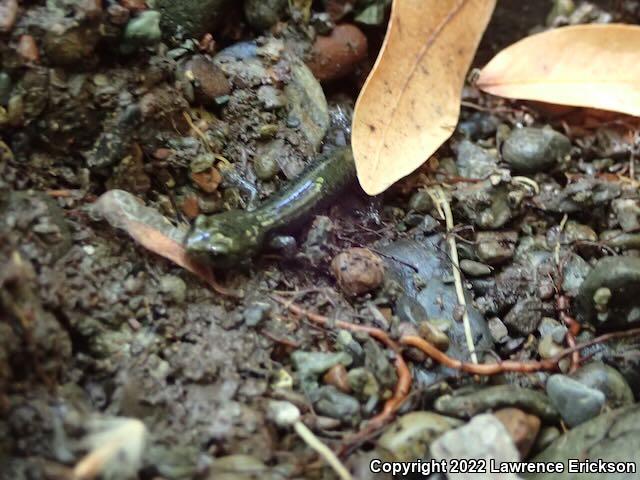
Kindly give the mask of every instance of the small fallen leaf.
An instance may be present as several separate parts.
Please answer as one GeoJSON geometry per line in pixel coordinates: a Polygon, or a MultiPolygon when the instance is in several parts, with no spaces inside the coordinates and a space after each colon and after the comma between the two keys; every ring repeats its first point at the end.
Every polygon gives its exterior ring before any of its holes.
{"type": "Polygon", "coordinates": [[[640,26],[617,24],[591,24],[565,27],[547,31],[528,37],[508,47],[496,55],[480,73],[476,83],[480,89],[498,96],[582,107],[589,107],[620,112],[640,116],[640,26]]]}
{"type": "Polygon", "coordinates": [[[353,124],[352,143],[359,181],[366,192],[371,195],[379,194],[398,180],[411,173],[428,159],[452,134],[458,121],[461,96],[464,80],[482,34],[487,25],[495,5],[495,0],[394,0],[388,31],[381,52],[357,102],[353,124]]]}

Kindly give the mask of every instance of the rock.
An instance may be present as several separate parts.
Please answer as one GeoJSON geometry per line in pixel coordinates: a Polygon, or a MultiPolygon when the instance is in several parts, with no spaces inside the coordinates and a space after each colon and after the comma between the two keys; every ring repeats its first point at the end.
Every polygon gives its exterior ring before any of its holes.
{"type": "Polygon", "coordinates": [[[342,290],[348,295],[354,296],[373,291],[381,285],[384,275],[384,265],[380,257],[369,250],[364,248],[352,248],[337,255],[333,260],[331,266],[335,277],[342,290]]]}
{"type": "Polygon", "coordinates": [[[184,0],[177,2],[174,0],[155,0],[156,7],[162,14],[161,24],[163,33],[166,37],[184,34],[184,36],[198,38],[207,33],[214,33],[216,29],[224,19],[224,16],[228,7],[233,4],[233,0],[184,0]]]}
{"type": "Polygon", "coordinates": [[[577,295],[580,287],[592,269],[592,267],[580,256],[576,254],[570,254],[567,261],[563,262],[562,290],[568,295],[574,297],[577,295]]]}
{"type": "Polygon", "coordinates": [[[527,335],[536,330],[545,312],[545,306],[539,298],[535,297],[531,297],[518,301],[516,304],[507,314],[504,318],[505,325],[512,330],[521,335],[527,335]]]}
{"type": "Polygon", "coordinates": [[[564,348],[562,344],[555,341],[553,335],[547,335],[542,337],[539,343],[538,348],[538,352],[541,358],[546,359],[552,358],[561,353],[564,348]]]}
{"type": "Polygon", "coordinates": [[[284,13],[287,6],[287,0],[245,0],[244,5],[244,10],[245,16],[249,24],[254,28],[258,30],[266,30],[270,28],[278,22],[284,13]]]}
{"type": "Polygon", "coordinates": [[[612,409],[627,406],[635,402],[633,392],[624,377],[615,369],[601,362],[592,362],[580,368],[570,376],[584,385],[602,392],[605,396],[607,406],[612,409]]]}
{"type": "Polygon", "coordinates": [[[460,267],[462,271],[466,274],[470,276],[477,277],[486,276],[491,274],[493,270],[491,267],[485,264],[471,260],[464,259],[460,261],[460,267]]]}
{"type": "Polygon", "coordinates": [[[499,410],[494,413],[495,417],[502,422],[512,439],[522,458],[526,458],[535,442],[540,430],[541,421],[538,417],[526,413],[521,410],[514,408],[508,408],[499,410]]]}
{"type": "Polygon", "coordinates": [[[344,393],[350,393],[351,389],[347,371],[343,364],[337,364],[332,367],[327,371],[323,377],[323,380],[325,384],[334,386],[339,390],[344,393]]]}
{"type": "Polygon", "coordinates": [[[347,378],[349,389],[353,391],[355,396],[362,401],[366,401],[373,397],[380,397],[380,386],[374,374],[369,369],[360,367],[349,370],[347,378]]]}
{"type": "Polygon", "coordinates": [[[334,366],[340,364],[347,366],[351,364],[352,360],[350,356],[343,352],[332,353],[318,352],[310,352],[298,350],[294,352],[291,356],[294,365],[299,374],[302,379],[311,379],[325,372],[334,366]]]}
{"type": "Polygon", "coordinates": [[[355,398],[339,391],[334,386],[325,386],[318,389],[314,394],[314,405],[316,410],[319,414],[338,419],[345,423],[354,424],[359,420],[360,414],[360,404],[355,398]]]}
{"type": "Polygon", "coordinates": [[[335,27],[329,36],[318,36],[312,48],[307,64],[317,79],[321,81],[337,80],[353,72],[358,64],[366,58],[368,50],[367,38],[355,25],[343,24],[335,27]]]}
{"type": "Polygon", "coordinates": [[[488,326],[492,336],[493,340],[497,343],[504,343],[508,338],[508,331],[506,325],[500,319],[496,317],[492,317],[488,322],[488,326]]]}
{"type": "Polygon", "coordinates": [[[131,53],[137,48],[156,44],[160,41],[162,34],[160,27],[160,20],[161,16],[159,12],[152,10],[147,10],[142,12],[134,18],[130,19],[124,31],[123,38],[122,49],[124,53],[131,53]]]}
{"type": "Polygon", "coordinates": [[[505,262],[513,257],[518,239],[517,232],[508,231],[506,232],[479,232],[476,236],[476,254],[481,261],[490,265],[497,265],[505,262]]]}
{"type": "Polygon", "coordinates": [[[12,30],[14,25],[17,18],[18,10],[18,0],[0,0],[0,33],[7,33],[12,30]]]}
{"type": "Polygon", "coordinates": [[[264,85],[259,88],[257,92],[257,96],[262,105],[263,108],[268,111],[276,110],[282,108],[286,105],[286,99],[278,89],[273,86],[269,85],[264,85]]]}
{"type": "Polygon", "coordinates": [[[579,320],[583,322],[589,322],[597,326],[605,326],[609,329],[618,328],[624,328],[633,323],[640,321],[640,294],[640,258],[634,257],[619,256],[601,258],[581,285],[575,303],[576,312],[579,320]],[[607,304],[596,307],[594,300],[594,296],[601,287],[609,289],[611,296],[607,304]]]}
{"type": "Polygon", "coordinates": [[[495,154],[492,154],[470,141],[465,139],[458,144],[456,162],[460,176],[473,179],[483,179],[494,173],[497,168],[498,159],[495,154]]]}
{"type": "Polygon", "coordinates": [[[537,416],[546,422],[555,422],[558,417],[558,412],[547,396],[540,392],[512,385],[500,385],[481,389],[475,392],[455,395],[446,395],[437,399],[434,406],[435,410],[443,414],[463,418],[469,418],[480,413],[501,408],[514,407],[537,416]]]}
{"type": "Polygon", "coordinates": [[[169,294],[172,299],[178,304],[183,304],[186,298],[187,287],[185,282],[179,277],[172,275],[166,275],[161,278],[160,283],[160,288],[163,293],[169,294]]]}
{"type": "MultiPolygon", "coordinates": [[[[520,459],[518,451],[514,445],[508,432],[502,423],[494,416],[490,414],[483,414],[475,417],[467,424],[445,433],[432,443],[430,450],[433,458],[437,460],[445,460],[449,462],[454,459],[484,460],[488,463],[493,460],[497,464],[504,462],[516,462],[520,459]]],[[[481,478],[499,480],[518,480],[517,475],[508,473],[496,474],[483,473],[481,478]]],[[[462,473],[447,473],[447,479],[452,480],[468,480],[471,476],[466,471],[462,473]]]]}
{"type": "Polygon", "coordinates": [[[280,139],[276,139],[266,144],[260,146],[254,158],[253,164],[254,172],[259,179],[266,181],[273,179],[280,171],[280,166],[278,162],[278,159],[284,147],[284,141],[280,139]]]}
{"type": "Polygon", "coordinates": [[[408,204],[408,208],[413,211],[420,213],[426,213],[432,210],[434,206],[433,200],[427,191],[422,189],[418,189],[410,198],[408,204]]]}
{"type": "Polygon", "coordinates": [[[363,365],[365,356],[364,350],[360,344],[355,340],[350,332],[346,330],[339,330],[335,342],[336,340],[335,348],[347,353],[353,360],[354,365],[363,365]]]}
{"type": "Polygon", "coordinates": [[[634,232],[640,230],[640,202],[636,199],[619,199],[612,201],[611,205],[616,215],[621,228],[625,232],[634,232]]]}
{"type": "Polygon", "coordinates": [[[546,391],[553,405],[557,408],[565,422],[571,427],[576,426],[600,414],[605,402],[605,397],[603,393],[598,390],[589,387],[565,375],[557,374],[552,376],[547,380],[546,391]]]}
{"type": "Polygon", "coordinates": [[[93,53],[99,39],[99,34],[95,27],[87,26],[65,25],[60,24],[49,30],[44,36],[42,40],[43,49],[50,62],[57,66],[69,66],[88,60],[93,53]]]}
{"type": "Polygon", "coordinates": [[[472,222],[481,229],[497,229],[503,227],[513,216],[508,190],[503,186],[495,187],[490,180],[473,184],[468,184],[463,188],[456,189],[453,194],[459,208],[467,219],[472,222]]]}
{"type": "Polygon", "coordinates": [[[555,166],[557,161],[569,153],[571,148],[571,142],[567,137],[547,127],[541,129],[539,128],[523,127],[525,128],[514,129],[502,146],[502,157],[511,167],[515,173],[531,173],[545,171],[555,166]]]}
{"type": "Polygon", "coordinates": [[[450,341],[447,335],[435,324],[427,320],[418,323],[418,332],[420,336],[441,351],[446,352],[450,345],[450,341]]]}
{"type": "Polygon", "coordinates": [[[256,301],[248,305],[244,312],[244,320],[246,325],[250,327],[254,327],[259,325],[261,323],[268,317],[271,310],[271,305],[265,302],[256,301]]]}
{"type": "Polygon", "coordinates": [[[21,35],[16,49],[18,53],[26,62],[30,62],[34,63],[38,62],[40,57],[38,48],[35,40],[33,36],[29,35],[21,35]]]}
{"type": "Polygon", "coordinates": [[[222,181],[222,176],[219,171],[219,170],[214,167],[210,167],[209,169],[199,172],[191,172],[191,178],[196,185],[203,191],[207,193],[212,193],[217,191],[219,186],[222,181]]]}
{"type": "Polygon", "coordinates": [[[377,445],[389,451],[393,456],[395,461],[413,461],[417,459],[426,459],[429,455],[429,448],[433,441],[449,430],[458,427],[463,424],[460,420],[425,411],[417,411],[403,415],[392,423],[378,440],[377,445]]]}
{"type": "Polygon", "coordinates": [[[223,71],[208,57],[204,55],[196,55],[189,60],[183,67],[182,74],[193,83],[195,96],[195,100],[203,105],[212,106],[216,106],[216,101],[219,97],[227,95],[231,92],[231,85],[223,71]]]}
{"type": "MultiPolygon", "coordinates": [[[[561,436],[542,452],[532,459],[533,462],[561,462],[566,465],[567,459],[588,459],[594,462],[602,461],[611,462],[634,462],[635,469],[640,463],[640,403],[629,407],[612,411],[599,416],[569,431],[561,436]]],[[[567,480],[608,480],[612,478],[629,479],[636,478],[638,474],[584,473],[565,473],[561,477],[567,480]]],[[[526,477],[537,480],[552,480],[559,477],[556,473],[530,475],[526,477]]]]}

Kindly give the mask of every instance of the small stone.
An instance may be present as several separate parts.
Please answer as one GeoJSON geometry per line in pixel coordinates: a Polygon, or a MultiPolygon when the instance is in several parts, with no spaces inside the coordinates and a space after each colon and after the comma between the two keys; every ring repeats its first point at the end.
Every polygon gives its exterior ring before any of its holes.
{"type": "Polygon", "coordinates": [[[520,300],[516,304],[507,314],[504,318],[504,323],[511,329],[521,335],[527,335],[533,332],[538,326],[545,312],[543,304],[539,298],[535,297],[531,297],[520,300]]]}
{"type": "Polygon", "coordinates": [[[18,0],[0,0],[0,32],[4,33],[8,33],[12,30],[17,18],[18,8],[18,0]]]}
{"type": "Polygon", "coordinates": [[[488,325],[492,337],[495,342],[501,344],[508,340],[508,330],[505,324],[497,317],[489,318],[488,325]]]}
{"type": "Polygon", "coordinates": [[[546,359],[552,358],[554,357],[563,351],[563,346],[555,341],[552,335],[548,335],[541,338],[538,347],[538,352],[541,358],[546,359]]]}
{"type": "Polygon", "coordinates": [[[433,209],[433,200],[429,194],[426,190],[420,189],[411,196],[408,203],[408,207],[409,209],[419,213],[427,213],[433,209]]]}
{"type": "Polygon", "coordinates": [[[531,173],[545,171],[555,166],[559,160],[568,154],[571,149],[571,142],[567,137],[548,127],[542,128],[525,127],[513,130],[502,146],[502,157],[509,164],[515,173],[531,173]]]}
{"type": "Polygon", "coordinates": [[[193,220],[200,214],[199,201],[197,195],[190,194],[184,197],[181,204],[181,210],[185,216],[189,219],[193,220]]]}
{"type": "Polygon", "coordinates": [[[632,232],[640,230],[640,202],[636,199],[618,199],[612,201],[611,205],[616,215],[621,228],[625,232],[632,232]]]}
{"type": "Polygon", "coordinates": [[[359,367],[350,370],[347,375],[347,381],[350,390],[354,392],[355,396],[361,400],[365,401],[372,397],[378,397],[380,393],[380,386],[374,374],[369,370],[363,367],[359,367]]]}
{"type": "Polygon", "coordinates": [[[364,248],[352,248],[337,255],[333,260],[331,266],[334,274],[338,283],[342,289],[347,295],[354,296],[373,291],[381,285],[384,277],[384,265],[380,257],[369,250],[364,248]]]}
{"type": "Polygon", "coordinates": [[[182,304],[186,300],[186,296],[187,288],[186,283],[179,277],[172,275],[166,275],[161,278],[160,283],[160,288],[162,292],[170,295],[177,304],[182,304]]]}
{"type": "Polygon", "coordinates": [[[557,374],[552,376],[547,380],[546,391],[552,403],[559,411],[563,419],[570,427],[574,427],[600,414],[605,403],[605,395],[598,390],[589,387],[565,375],[557,374]]]}
{"type": "Polygon", "coordinates": [[[314,403],[316,411],[322,415],[337,419],[349,424],[354,424],[359,420],[360,414],[360,403],[353,397],[341,392],[332,386],[325,386],[318,389],[315,393],[317,399],[314,403]]]}
{"type": "Polygon", "coordinates": [[[93,53],[99,39],[99,34],[96,28],[88,26],[77,26],[68,28],[62,27],[49,30],[42,39],[43,50],[50,61],[55,65],[64,66],[72,65],[87,60],[93,53]]]}
{"type": "Polygon", "coordinates": [[[301,414],[299,409],[290,402],[284,401],[270,400],[268,406],[267,413],[267,417],[279,427],[282,428],[290,427],[300,419],[301,414]]]}
{"type": "Polygon", "coordinates": [[[349,354],[355,365],[361,365],[364,361],[365,356],[363,347],[355,340],[350,332],[346,330],[339,330],[336,339],[336,348],[349,354]]]}
{"type": "Polygon", "coordinates": [[[278,160],[281,155],[284,148],[285,148],[284,141],[280,139],[276,139],[263,146],[259,147],[253,162],[254,172],[259,179],[266,181],[273,179],[281,170],[278,160]]]}
{"type": "Polygon", "coordinates": [[[129,20],[125,29],[123,36],[123,48],[126,53],[130,53],[138,47],[153,45],[159,42],[162,36],[160,28],[160,13],[153,10],[141,11],[138,16],[129,20]]]}
{"type": "Polygon", "coordinates": [[[355,25],[343,24],[335,27],[330,36],[318,36],[312,48],[308,62],[309,67],[317,79],[321,81],[337,80],[353,72],[358,64],[366,58],[368,50],[367,37],[355,25]]]}
{"type": "Polygon", "coordinates": [[[287,6],[287,0],[245,0],[244,7],[245,16],[249,24],[254,28],[258,30],[266,30],[270,28],[278,22],[284,13],[287,6]]]}
{"type": "Polygon", "coordinates": [[[211,167],[210,169],[200,172],[195,172],[190,175],[194,183],[203,191],[207,193],[212,193],[216,191],[222,181],[222,177],[219,171],[215,167],[211,167]]]}
{"type": "Polygon", "coordinates": [[[430,445],[439,437],[446,432],[463,424],[460,420],[426,411],[417,411],[403,415],[388,427],[378,441],[378,446],[392,453],[395,461],[411,461],[428,458],[430,445]]]}
{"type": "Polygon", "coordinates": [[[498,265],[505,262],[513,257],[518,237],[517,232],[508,231],[506,232],[479,232],[476,236],[476,254],[481,261],[489,265],[498,265]]]}
{"type": "Polygon", "coordinates": [[[196,55],[187,62],[184,66],[183,75],[194,84],[195,101],[210,106],[215,106],[217,98],[227,95],[231,93],[231,84],[221,69],[208,57],[204,55],[196,55]]]}
{"type": "Polygon", "coordinates": [[[478,277],[490,275],[492,273],[493,269],[489,266],[485,264],[471,260],[464,259],[460,261],[460,267],[463,272],[473,277],[478,277]]]}
{"type": "Polygon", "coordinates": [[[351,393],[351,388],[349,382],[346,368],[341,364],[337,364],[329,369],[325,374],[323,378],[324,383],[335,387],[339,390],[344,393],[351,393]]]}
{"type": "Polygon", "coordinates": [[[351,364],[352,360],[350,356],[344,352],[331,353],[319,352],[309,352],[300,350],[293,353],[291,356],[293,363],[301,378],[306,379],[311,378],[324,373],[335,365],[340,364],[347,366],[351,364]]]}
{"type": "Polygon", "coordinates": [[[244,312],[244,316],[245,324],[250,327],[254,327],[259,325],[261,323],[268,317],[271,310],[271,305],[267,303],[263,302],[253,302],[246,308],[244,312]]]}
{"type": "Polygon", "coordinates": [[[226,14],[229,7],[237,3],[237,0],[154,0],[154,6],[162,13],[162,30],[168,36],[178,34],[186,38],[199,38],[208,33],[216,33],[217,27],[227,20],[226,14]]]}
{"type": "Polygon", "coordinates": [[[509,433],[516,447],[520,453],[521,458],[526,458],[532,447],[537,437],[540,430],[541,422],[538,417],[526,413],[521,410],[514,408],[507,408],[499,410],[494,413],[495,417],[501,421],[509,433]]]}
{"type": "Polygon", "coordinates": [[[450,344],[450,340],[446,333],[444,332],[434,324],[428,321],[423,321],[418,324],[418,331],[421,337],[433,345],[439,350],[445,352],[448,350],[450,344]]]}
{"type": "Polygon", "coordinates": [[[37,45],[33,36],[29,35],[21,35],[18,43],[17,50],[18,54],[25,60],[28,62],[38,62],[39,58],[39,51],[37,45]]]}
{"type": "Polygon", "coordinates": [[[496,171],[498,166],[498,160],[494,152],[493,154],[470,141],[465,139],[458,144],[456,162],[460,176],[473,179],[482,179],[487,177],[496,171]]]}
{"type": "Polygon", "coordinates": [[[616,369],[601,362],[592,362],[580,368],[570,376],[584,385],[600,391],[605,395],[607,406],[612,409],[623,407],[634,403],[634,395],[631,388],[622,374],[616,369]]]}

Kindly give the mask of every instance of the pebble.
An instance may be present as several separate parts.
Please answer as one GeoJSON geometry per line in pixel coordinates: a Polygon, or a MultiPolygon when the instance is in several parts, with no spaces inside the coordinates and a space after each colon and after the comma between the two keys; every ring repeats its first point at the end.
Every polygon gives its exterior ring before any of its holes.
{"type": "Polygon", "coordinates": [[[504,318],[504,322],[509,329],[516,332],[521,335],[527,335],[536,330],[542,319],[545,312],[545,306],[539,298],[535,297],[530,297],[518,301],[511,309],[504,318]]]}
{"type": "Polygon", "coordinates": [[[463,418],[469,418],[480,413],[506,407],[514,407],[537,416],[546,422],[555,422],[558,417],[558,412],[547,396],[538,391],[511,385],[499,385],[485,388],[474,392],[455,395],[445,395],[438,398],[434,406],[435,410],[443,414],[463,418]]]}
{"type": "Polygon", "coordinates": [[[441,330],[437,325],[427,320],[418,323],[418,332],[420,336],[433,345],[439,350],[445,352],[447,351],[450,345],[450,340],[446,333],[441,330]]]}
{"type": "Polygon", "coordinates": [[[220,173],[214,166],[208,169],[200,172],[192,172],[191,177],[194,183],[203,191],[207,193],[211,193],[216,192],[222,180],[222,176],[220,173]]]}
{"type": "Polygon", "coordinates": [[[618,199],[612,201],[611,206],[617,217],[618,222],[624,232],[635,232],[640,230],[640,201],[636,199],[618,199]]]}
{"type": "Polygon", "coordinates": [[[12,30],[17,18],[18,8],[18,0],[0,0],[0,32],[4,33],[8,33],[12,30]]]}
{"type": "Polygon", "coordinates": [[[259,88],[257,92],[257,96],[262,105],[264,109],[269,111],[278,109],[282,108],[286,106],[286,99],[280,90],[270,85],[264,85],[259,88]]]}
{"type": "Polygon", "coordinates": [[[271,305],[265,302],[253,302],[244,310],[244,319],[246,326],[253,327],[257,326],[264,321],[268,317],[271,310],[271,305]]]}
{"type": "Polygon", "coordinates": [[[515,173],[528,173],[543,172],[555,166],[559,160],[571,151],[571,141],[565,136],[548,127],[540,128],[525,127],[513,130],[502,146],[502,157],[511,167],[515,173]]]}
{"type": "Polygon", "coordinates": [[[541,358],[548,359],[554,357],[558,354],[563,350],[563,346],[558,342],[556,342],[552,335],[547,335],[542,337],[538,345],[538,352],[541,358]]]}
{"type": "Polygon", "coordinates": [[[87,60],[93,53],[99,39],[98,32],[96,28],[85,26],[65,28],[65,27],[51,29],[46,33],[42,39],[43,50],[51,63],[57,66],[68,66],[87,60]]]}
{"type": "Polygon", "coordinates": [[[355,424],[359,420],[360,414],[360,405],[357,399],[351,396],[341,392],[332,386],[323,386],[313,393],[315,397],[314,406],[317,412],[323,415],[340,420],[345,423],[355,424]]]}
{"type": "Polygon", "coordinates": [[[332,270],[337,281],[342,289],[347,295],[354,296],[373,291],[381,285],[384,277],[384,265],[380,257],[369,250],[364,248],[352,248],[337,255],[333,260],[331,264],[332,270]]]}
{"type": "Polygon", "coordinates": [[[323,380],[325,384],[334,386],[339,390],[344,393],[351,393],[351,388],[347,371],[344,365],[338,364],[332,367],[327,371],[323,377],[323,380]]]}
{"type": "Polygon", "coordinates": [[[347,353],[341,352],[332,353],[330,352],[314,352],[297,350],[291,356],[292,361],[301,378],[308,379],[324,373],[335,365],[340,364],[347,366],[352,363],[352,358],[347,353]]]}
{"type": "Polygon", "coordinates": [[[609,408],[613,409],[627,406],[634,403],[634,393],[622,374],[616,369],[601,362],[596,361],[583,366],[571,375],[571,377],[586,386],[600,391],[606,396],[606,403],[609,408]]]}
{"type": "Polygon", "coordinates": [[[196,101],[202,104],[215,107],[217,98],[227,95],[231,93],[231,84],[221,69],[208,57],[204,55],[196,55],[185,64],[183,70],[183,75],[193,83],[196,101]]]}
{"type": "Polygon", "coordinates": [[[185,282],[179,277],[172,275],[166,275],[161,278],[160,283],[160,288],[162,292],[170,295],[177,304],[183,304],[186,298],[187,287],[185,282]]]}
{"type": "Polygon", "coordinates": [[[358,64],[366,58],[368,50],[367,38],[360,29],[353,25],[343,24],[335,27],[329,36],[318,36],[312,48],[307,64],[317,79],[321,81],[327,81],[339,79],[353,72],[358,64]]]}
{"type": "Polygon", "coordinates": [[[516,447],[520,453],[520,458],[526,458],[535,442],[540,430],[541,422],[539,418],[533,415],[528,414],[516,408],[506,408],[494,412],[495,417],[501,421],[509,433],[516,447]]]}
{"type": "Polygon", "coordinates": [[[284,148],[284,141],[280,139],[276,139],[268,143],[259,147],[253,161],[254,172],[259,179],[266,181],[273,179],[280,171],[280,167],[278,160],[281,155],[284,148]]]}
{"type": "Polygon", "coordinates": [[[17,50],[18,54],[27,62],[38,62],[39,58],[39,51],[37,45],[33,36],[29,35],[21,35],[18,43],[17,50]]]}
{"type": "MultiPolygon", "coordinates": [[[[520,456],[508,432],[500,420],[490,414],[483,414],[475,417],[467,424],[445,433],[432,443],[430,450],[434,459],[447,461],[465,459],[473,460],[484,459],[488,464],[491,460],[497,464],[504,462],[516,462],[520,460],[520,456]]],[[[517,475],[509,473],[493,474],[486,473],[481,475],[482,478],[492,480],[518,480],[517,475]]],[[[467,480],[472,477],[465,469],[464,473],[456,473],[449,471],[447,475],[448,480],[467,480]]]]}
{"type": "Polygon", "coordinates": [[[623,256],[607,257],[600,259],[581,285],[575,303],[575,310],[579,320],[601,326],[606,324],[607,328],[625,328],[629,325],[640,321],[640,296],[636,293],[640,291],[640,258],[623,256]],[[607,287],[611,296],[607,304],[596,307],[594,296],[598,290],[607,287]]]}
{"type": "Polygon", "coordinates": [[[605,403],[605,395],[598,390],[589,387],[565,375],[557,374],[549,377],[546,387],[547,393],[552,403],[558,410],[563,419],[570,427],[574,427],[600,414],[605,403]]]}
{"type": "Polygon", "coordinates": [[[434,206],[433,201],[430,194],[425,190],[421,189],[411,195],[408,204],[408,208],[413,211],[420,213],[426,213],[432,210],[434,206]]]}
{"type": "Polygon", "coordinates": [[[502,320],[496,317],[493,317],[488,320],[488,327],[491,333],[493,340],[497,343],[504,343],[508,338],[508,330],[506,326],[502,321],[502,320]]]}
{"type": "Polygon", "coordinates": [[[411,461],[428,458],[430,444],[446,432],[463,424],[460,420],[426,411],[417,411],[403,415],[392,423],[378,440],[377,445],[391,453],[396,461],[411,461]]]}
{"type": "Polygon", "coordinates": [[[457,151],[456,164],[458,168],[460,176],[472,179],[482,179],[487,177],[496,171],[498,160],[495,154],[492,154],[488,151],[478,146],[474,143],[465,139],[458,144],[457,151]]]}
{"type": "Polygon", "coordinates": [[[287,0],[245,0],[244,5],[244,10],[245,16],[249,24],[254,28],[258,30],[267,30],[277,23],[285,12],[287,5],[287,0]]]}
{"type": "Polygon", "coordinates": [[[122,48],[125,53],[130,53],[139,47],[144,46],[153,45],[159,42],[162,36],[160,28],[160,13],[154,10],[147,10],[141,12],[135,17],[129,20],[124,30],[122,48]]]}
{"type": "Polygon", "coordinates": [[[510,231],[504,232],[479,232],[476,236],[476,254],[481,261],[489,265],[498,265],[505,262],[513,257],[518,239],[518,232],[510,231]]]}
{"type": "Polygon", "coordinates": [[[355,340],[350,332],[346,330],[340,330],[336,337],[336,348],[348,354],[353,360],[353,365],[363,365],[365,356],[364,350],[360,344],[355,340]]]}
{"type": "Polygon", "coordinates": [[[155,7],[162,13],[162,30],[168,35],[183,32],[185,37],[200,38],[207,33],[214,33],[219,25],[225,20],[225,15],[229,6],[233,5],[237,0],[182,0],[178,2],[174,0],[155,0],[155,7]]]}
{"type": "Polygon", "coordinates": [[[479,277],[486,276],[491,274],[493,270],[490,266],[473,260],[464,259],[460,261],[460,267],[463,272],[470,276],[475,277],[479,277]]]}
{"type": "Polygon", "coordinates": [[[374,374],[368,369],[363,367],[359,367],[350,370],[347,375],[347,378],[349,390],[353,391],[356,397],[363,401],[367,401],[370,397],[378,397],[380,394],[380,386],[374,374]]]}

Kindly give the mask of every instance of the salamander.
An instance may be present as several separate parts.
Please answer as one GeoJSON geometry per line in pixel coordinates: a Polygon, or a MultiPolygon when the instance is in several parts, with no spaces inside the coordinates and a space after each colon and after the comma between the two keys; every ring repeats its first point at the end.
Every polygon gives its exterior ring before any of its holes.
{"type": "Polygon", "coordinates": [[[318,159],[313,166],[304,172],[281,192],[275,194],[253,211],[233,210],[214,215],[197,217],[192,228],[186,237],[185,243],[188,254],[196,258],[210,261],[214,267],[229,268],[247,263],[251,258],[259,254],[268,238],[283,231],[290,231],[306,221],[314,212],[323,207],[355,179],[356,172],[351,149],[347,147],[334,150],[318,159]]]}

